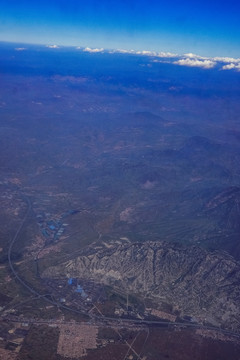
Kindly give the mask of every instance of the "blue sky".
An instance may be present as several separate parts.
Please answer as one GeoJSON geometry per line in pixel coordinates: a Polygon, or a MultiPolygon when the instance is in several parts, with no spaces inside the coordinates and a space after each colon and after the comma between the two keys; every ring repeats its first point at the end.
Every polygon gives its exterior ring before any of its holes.
{"type": "Polygon", "coordinates": [[[33,43],[97,47],[110,48],[114,49],[119,48],[139,50],[166,51],[182,54],[188,52],[197,53],[204,56],[240,56],[240,2],[231,0],[226,2],[216,1],[187,1],[167,0],[169,1],[133,0],[114,1],[106,0],[47,0],[36,1],[24,0],[0,0],[0,41],[7,41],[33,43]]]}

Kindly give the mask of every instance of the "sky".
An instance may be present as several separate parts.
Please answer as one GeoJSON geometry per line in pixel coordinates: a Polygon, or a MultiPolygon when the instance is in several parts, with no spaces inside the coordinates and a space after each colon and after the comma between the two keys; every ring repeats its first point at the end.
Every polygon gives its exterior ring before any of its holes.
{"type": "Polygon", "coordinates": [[[124,0],[120,1],[108,0],[45,0],[38,1],[30,0],[0,0],[0,41],[7,41],[23,43],[50,44],[73,46],[93,47],[109,49],[127,49],[157,51],[167,51],[180,54],[189,53],[196,53],[203,56],[223,56],[240,57],[240,3],[236,0],[221,1],[205,0],[198,1],[174,0],[147,0],[124,0]]]}

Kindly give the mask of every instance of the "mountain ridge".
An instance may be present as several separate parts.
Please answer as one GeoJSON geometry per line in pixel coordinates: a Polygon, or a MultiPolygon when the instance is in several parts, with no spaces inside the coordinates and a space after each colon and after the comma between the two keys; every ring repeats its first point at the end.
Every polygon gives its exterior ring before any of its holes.
{"type": "Polygon", "coordinates": [[[196,246],[187,247],[161,242],[130,243],[125,241],[118,243],[111,243],[94,244],[82,251],[81,255],[58,266],[48,268],[42,273],[42,277],[58,278],[63,276],[92,279],[96,282],[117,288],[152,299],[158,305],[163,301],[171,304],[174,310],[180,310],[181,315],[192,315],[201,322],[206,321],[217,326],[222,326],[236,330],[239,328],[240,316],[239,296],[240,292],[240,264],[226,253],[217,251],[209,252],[196,246]]]}

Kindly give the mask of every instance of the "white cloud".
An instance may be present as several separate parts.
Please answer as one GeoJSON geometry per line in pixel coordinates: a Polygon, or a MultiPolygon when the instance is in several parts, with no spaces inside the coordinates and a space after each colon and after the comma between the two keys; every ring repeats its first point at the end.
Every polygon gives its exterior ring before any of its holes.
{"type": "Polygon", "coordinates": [[[102,52],[105,50],[102,48],[91,48],[87,47],[83,49],[84,52],[97,53],[102,52]]]}
{"type": "Polygon", "coordinates": [[[57,45],[47,45],[45,46],[49,48],[56,49],[60,47],[57,45]]]}
{"type": "MultiPolygon", "coordinates": [[[[220,56],[210,57],[206,57],[190,53],[182,55],[184,56],[183,60],[185,60],[185,58],[196,60],[206,60],[212,62],[209,64],[218,63],[224,63],[229,64],[227,65],[226,66],[224,65],[222,69],[224,70],[228,69],[232,69],[235,67],[232,65],[236,64],[240,64],[240,58],[234,58],[226,56],[220,56]]],[[[215,65],[208,67],[207,68],[213,67],[215,65]]],[[[191,66],[190,64],[189,66],[191,66]]],[[[207,66],[207,63],[206,64],[207,66]]]]}
{"type": "Polygon", "coordinates": [[[23,47],[18,47],[20,48],[15,48],[16,51],[23,51],[27,50],[27,49],[23,47]]]}
{"type": "Polygon", "coordinates": [[[178,57],[178,55],[170,52],[159,52],[161,53],[157,53],[156,56],[162,58],[174,58],[178,57]]]}
{"type": "Polygon", "coordinates": [[[169,64],[173,63],[169,60],[161,60],[155,59],[151,61],[154,63],[165,63],[169,64]]]}
{"type": "Polygon", "coordinates": [[[178,55],[170,52],[158,52],[146,50],[132,50],[134,49],[129,50],[121,49],[116,49],[118,50],[113,50],[109,52],[111,53],[115,53],[132,54],[148,56],[151,56],[163,58],[174,58],[178,57],[178,55]]]}
{"type": "MultiPolygon", "coordinates": [[[[240,58],[224,57],[207,57],[195,54],[190,52],[182,55],[176,54],[174,53],[161,51],[161,52],[145,50],[137,50],[129,49],[131,50],[121,49],[114,49],[110,50],[102,48],[94,48],[86,47],[84,48],[79,46],[75,48],[85,52],[93,53],[97,53],[106,52],[110,54],[118,53],[125,54],[141,55],[155,58],[150,61],[157,63],[172,63],[176,65],[186,66],[191,67],[197,67],[205,69],[209,69],[213,68],[217,65],[222,66],[220,65],[226,64],[220,69],[225,70],[235,69],[240,71],[240,58]]],[[[53,48],[60,48],[56,45],[49,45],[46,47],[53,48]]],[[[26,50],[23,48],[17,48],[14,50],[26,50]]]]}
{"type": "Polygon", "coordinates": [[[217,63],[211,60],[202,60],[186,58],[185,59],[181,59],[173,62],[174,64],[184,66],[194,67],[198,67],[202,68],[207,69],[213,68],[216,64],[217,63]]]}
{"type": "Polygon", "coordinates": [[[116,53],[114,52],[121,53],[132,53],[130,52],[134,50],[128,51],[130,50],[120,49],[115,49],[117,50],[112,50],[111,53],[116,53]]]}
{"type": "Polygon", "coordinates": [[[236,58],[224,57],[214,57],[213,60],[216,61],[226,63],[240,63],[240,58],[236,58]]]}
{"type": "Polygon", "coordinates": [[[209,60],[210,58],[205,57],[192,53],[188,53],[183,55],[184,57],[185,58],[196,59],[209,60]]]}
{"type": "Polygon", "coordinates": [[[222,70],[225,70],[234,69],[236,65],[232,63],[225,65],[222,67],[222,70]]]}
{"type": "Polygon", "coordinates": [[[199,57],[195,54],[191,53],[188,53],[183,55],[186,57],[191,58],[195,58],[199,57]]]}
{"type": "Polygon", "coordinates": [[[140,55],[155,56],[158,54],[155,52],[144,50],[142,51],[134,51],[135,54],[140,55]]]}
{"type": "Polygon", "coordinates": [[[108,53],[115,53],[130,54],[141,54],[145,53],[145,55],[148,55],[144,52],[146,51],[138,51],[131,49],[132,50],[120,49],[115,49],[117,50],[113,50],[108,53]]]}
{"type": "Polygon", "coordinates": [[[222,70],[229,70],[234,69],[238,71],[240,71],[240,63],[236,64],[232,63],[225,65],[222,67],[222,70]]]}

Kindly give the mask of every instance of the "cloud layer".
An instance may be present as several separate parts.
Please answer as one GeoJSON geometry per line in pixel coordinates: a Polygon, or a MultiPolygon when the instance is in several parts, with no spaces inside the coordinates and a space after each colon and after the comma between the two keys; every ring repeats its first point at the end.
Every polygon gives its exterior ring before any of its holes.
{"type": "MultiPolygon", "coordinates": [[[[113,53],[138,55],[148,57],[152,60],[149,61],[156,63],[160,62],[171,63],[175,65],[201,68],[206,70],[216,68],[219,70],[229,70],[240,71],[240,58],[224,57],[206,57],[195,54],[190,52],[185,54],[181,55],[175,53],[167,52],[160,52],[145,50],[132,50],[120,49],[110,50],[102,48],[77,47],[75,48],[81,51],[91,53],[104,53],[115,54],[113,53]]],[[[49,48],[56,49],[60,47],[57,45],[45,45],[49,48]]],[[[24,48],[14,48],[18,51],[25,50],[24,48]]]]}
{"type": "Polygon", "coordinates": [[[55,45],[46,45],[46,47],[54,49],[58,49],[59,47],[60,46],[53,44],[55,45]]]}
{"type": "Polygon", "coordinates": [[[182,55],[176,54],[169,52],[154,52],[145,50],[141,51],[129,50],[119,49],[115,50],[109,52],[113,53],[134,54],[139,55],[143,55],[154,58],[151,62],[166,62],[172,63],[176,65],[192,67],[196,67],[204,69],[211,69],[216,67],[220,70],[235,70],[240,71],[240,58],[224,57],[206,57],[191,53],[189,53],[182,55]]]}
{"type": "Polygon", "coordinates": [[[204,69],[208,69],[213,68],[216,64],[217,63],[211,60],[199,60],[195,58],[196,59],[188,58],[184,58],[186,59],[181,59],[173,62],[173,64],[184,66],[195,67],[199,67],[204,69]]]}
{"type": "Polygon", "coordinates": [[[102,52],[105,50],[102,48],[91,48],[87,47],[83,49],[84,52],[97,53],[102,52]]]}
{"type": "Polygon", "coordinates": [[[238,63],[230,63],[226,65],[225,64],[222,68],[222,70],[230,70],[234,69],[238,71],[240,71],[240,62],[238,63]]]}

